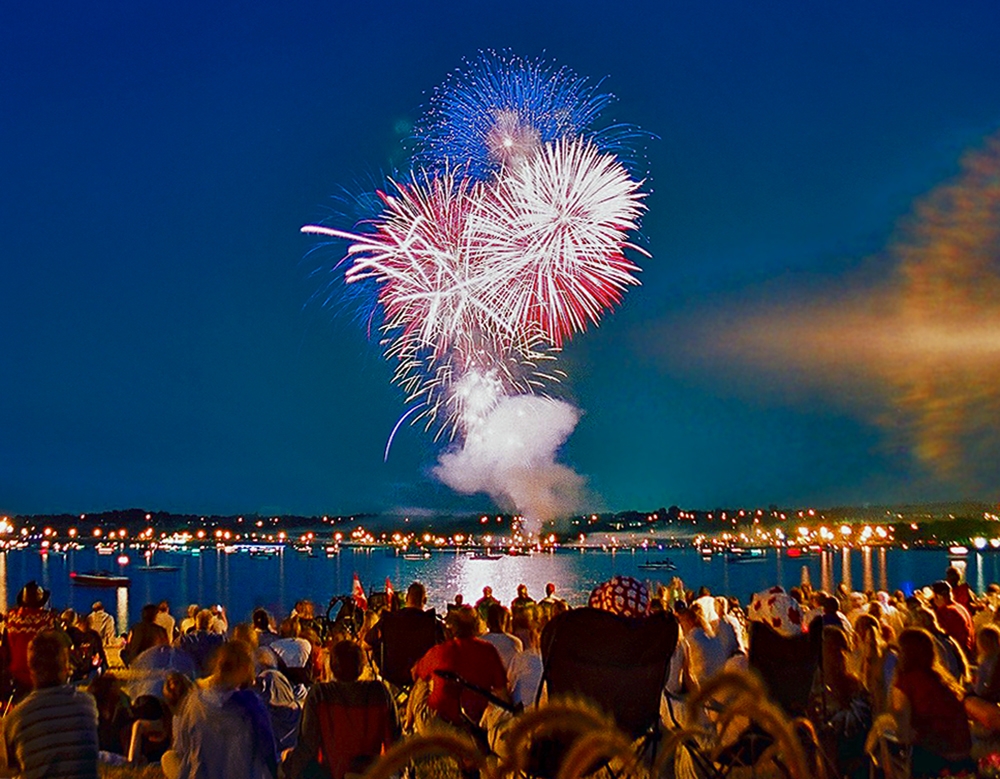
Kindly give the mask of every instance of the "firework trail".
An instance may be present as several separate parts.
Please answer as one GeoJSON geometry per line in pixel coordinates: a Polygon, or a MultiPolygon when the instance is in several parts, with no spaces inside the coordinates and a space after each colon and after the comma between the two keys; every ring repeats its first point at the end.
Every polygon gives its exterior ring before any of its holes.
{"type": "Polygon", "coordinates": [[[506,508],[520,511],[535,523],[572,509],[583,480],[554,459],[580,417],[575,407],[547,396],[563,376],[555,364],[562,344],[618,305],[640,269],[625,253],[649,256],[630,241],[644,210],[641,182],[634,179],[621,152],[638,131],[624,124],[597,129],[594,124],[612,99],[567,69],[488,52],[464,70],[455,73],[433,93],[426,114],[416,127],[413,173],[380,191],[381,213],[350,230],[320,225],[305,226],[303,232],[347,242],[343,276],[347,284],[374,283],[381,345],[395,368],[394,380],[404,391],[409,408],[403,416],[453,441],[434,473],[443,481],[463,493],[486,492],[506,508]]]}

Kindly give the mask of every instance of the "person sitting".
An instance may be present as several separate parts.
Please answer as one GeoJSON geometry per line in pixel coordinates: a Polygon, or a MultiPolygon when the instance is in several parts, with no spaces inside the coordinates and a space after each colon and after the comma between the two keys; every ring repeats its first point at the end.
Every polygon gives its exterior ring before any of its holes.
{"type": "Polygon", "coordinates": [[[444,631],[433,610],[425,611],[426,593],[423,583],[413,582],[406,591],[405,607],[397,611],[384,614],[364,638],[384,678],[397,688],[406,688],[412,684],[411,668],[433,646],[444,641],[444,631]]]}
{"type": "Polygon", "coordinates": [[[312,680],[312,668],[310,662],[312,651],[312,645],[307,639],[300,637],[300,628],[298,619],[291,616],[283,620],[279,628],[280,638],[272,642],[269,647],[278,657],[281,669],[286,675],[292,684],[309,684],[312,680]]]}
{"type": "Polygon", "coordinates": [[[186,608],[185,616],[181,621],[178,629],[181,636],[182,636],[197,629],[197,618],[200,608],[198,604],[191,604],[186,608]]]}
{"type": "Polygon", "coordinates": [[[76,614],[71,608],[63,612],[63,618],[67,625],[66,632],[72,642],[71,655],[72,681],[77,682],[91,679],[108,668],[108,662],[104,649],[104,645],[101,637],[97,632],[90,628],[89,622],[86,616],[76,614]]]}
{"type": "Polygon", "coordinates": [[[129,633],[126,644],[121,653],[122,660],[128,665],[145,650],[152,647],[169,643],[170,638],[164,628],[156,623],[156,618],[159,612],[158,604],[148,604],[142,607],[140,621],[133,626],[129,633]]]}
{"type": "Polygon", "coordinates": [[[272,779],[276,775],[277,763],[274,737],[269,717],[264,705],[250,688],[254,679],[253,659],[249,646],[239,641],[230,641],[221,645],[214,658],[212,672],[203,686],[196,686],[186,697],[173,723],[173,747],[164,754],[161,764],[166,779],[272,779]]]}
{"type": "Polygon", "coordinates": [[[103,643],[106,646],[113,644],[118,640],[114,617],[105,611],[101,601],[97,601],[92,604],[92,610],[87,619],[91,628],[100,635],[103,643]]]}
{"type": "Polygon", "coordinates": [[[485,621],[487,612],[490,605],[500,602],[493,596],[492,586],[484,586],[482,591],[484,595],[476,602],[475,607],[479,613],[482,620],[485,621]]]}
{"type": "Polygon", "coordinates": [[[188,654],[194,662],[198,670],[198,675],[203,675],[207,672],[212,655],[226,642],[224,636],[211,630],[214,615],[209,609],[201,609],[196,616],[195,629],[181,636],[178,642],[178,648],[188,654]]]}
{"type": "Polygon", "coordinates": [[[512,658],[523,649],[522,641],[508,632],[511,620],[510,613],[505,607],[498,603],[490,606],[487,612],[487,624],[488,632],[482,635],[483,640],[489,642],[497,649],[505,668],[509,672],[512,658]]]}
{"type": "Polygon", "coordinates": [[[175,639],[176,619],[171,615],[170,610],[169,601],[163,600],[158,605],[158,612],[155,620],[167,633],[168,638],[171,642],[175,639]]]}
{"type": "Polygon", "coordinates": [[[54,628],[56,624],[56,614],[48,608],[49,592],[33,581],[29,581],[18,594],[15,607],[8,611],[5,622],[4,645],[8,670],[14,685],[16,698],[26,693],[32,689],[32,681],[28,661],[28,648],[31,641],[42,632],[54,628]]]}
{"type": "Polygon", "coordinates": [[[966,712],[971,719],[991,732],[1000,732],[1000,629],[995,625],[985,625],[977,635],[977,654],[978,664],[972,693],[966,697],[964,703],[966,712]]]}
{"type": "Polygon", "coordinates": [[[270,644],[279,639],[279,635],[272,628],[270,615],[264,608],[256,608],[252,615],[252,624],[257,634],[257,642],[259,647],[268,647],[270,644]]]}
{"type": "Polygon", "coordinates": [[[931,584],[933,609],[938,622],[945,633],[952,637],[963,650],[971,655],[975,648],[975,637],[973,629],[971,616],[967,610],[953,600],[952,587],[947,581],[938,581],[931,584]]]}
{"type": "Polygon", "coordinates": [[[64,634],[53,630],[43,630],[33,637],[27,648],[27,665],[34,690],[2,720],[4,765],[0,768],[25,777],[72,777],[82,779],[98,779],[98,711],[93,697],[69,684],[70,666],[69,648],[64,634]]]}
{"type": "Polygon", "coordinates": [[[850,650],[850,641],[845,631],[838,626],[825,626],[822,632],[822,662],[819,689],[814,688],[812,708],[816,712],[826,752],[836,763],[838,776],[867,775],[867,760],[865,750],[865,740],[873,721],[871,699],[861,680],[847,669],[850,650]]]}
{"type": "Polygon", "coordinates": [[[469,683],[490,691],[502,698],[508,699],[506,670],[495,647],[480,638],[481,626],[478,613],[468,606],[449,613],[446,623],[452,638],[431,648],[413,667],[413,679],[422,682],[426,695],[415,689],[410,698],[409,719],[420,731],[435,717],[447,723],[461,727],[467,724],[466,716],[477,724],[488,704],[486,699],[458,683],[438,676],[438,670],[456,674],[469,683]]]}
{"type": "Polygon", "coordinates": [[[938,622],[935,612],[926,606],[920,606],[911,611],[913,625],[927,630],[934,640],[937,656],[940,662],[959,683],[963,683],[967,680],[969,671],[965,653],[955,639],[944,631],[938,622]]]}
{"type": "Polygon", "coordinates": [[[287,779],[302,777],[328,777],[332,779],[342,779],[349,774],[363,774],[370,764],[399,738],[400,730],[394,701],[382,681],[359,681],[365,663],[363,649],[353,641],[343,640],[333,646],[331,663],[335,681],[316,684],[310,690],[305,700],[296,746],[287,754],[282,766],[287,779]]]}
{"type": "Polygon", "coordinates": [[[972,766],[969,756],[971,740],[968,722],[963,704],[963,692],[958,682],[937,660],[934,638],[923,628],[907,628],[898,636],[899,658],[890,704],[901,740],[912,745],[912,776],[937,776],[946,768],[953,772],[972,766]]]}

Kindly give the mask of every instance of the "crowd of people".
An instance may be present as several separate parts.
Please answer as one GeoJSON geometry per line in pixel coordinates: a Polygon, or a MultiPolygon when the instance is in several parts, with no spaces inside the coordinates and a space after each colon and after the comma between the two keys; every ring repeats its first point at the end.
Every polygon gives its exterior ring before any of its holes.
{"type": "MultiPolygon", "coordinates": [[[[414,581],[403,596],[373,598],[370,604],[346,599],[336,620],[318,614],[306,599],[279,620],[257,608],[245,623],[231,624],[223,606],[191,607],[175,617],[169,603],[147,604],[126,634],[118,636],[113,618],[96,602],[88,615],[52,609],[47,590],[29,581],[4,619],[1,672],[5,704],[1,771],[43,776],[96,777],[99,763],[160,763],[166,777],[334,778],[358,774],[405,733],[445,723],[460,727],[476,723],[495,731],[509,712],[537,705],[544,671],[539,639],[549,621],[571,608],[550,583],[537,602],[522,584],[510,605],[501,604],[489,586],[472,606],[459,594],[439,615],[428,607],[424,585],[414,581]]],[[[679,579],[653,590],[628,577],[616,577],[594,589],[588,605],[637,619],[662,611],[674,616],[680,637],[667,666],[663,694],[665,727],[678,726],[670,701],[690,695],[723,670],[747,667],[753,621],[780,636],[815,636],[821,657],[808,711],[837,775],[867,774],[864,743],[875,717],[886,712],[895,719],[897,736],[913,745],[913,775],[931,775],[968,766],[974,736],[986,740],[1000,733],[1000,585],[976,595],[952,567],[943,579],[913,594],[776,588],[753,596],[749,603],[686,588],[679,579]]]]}

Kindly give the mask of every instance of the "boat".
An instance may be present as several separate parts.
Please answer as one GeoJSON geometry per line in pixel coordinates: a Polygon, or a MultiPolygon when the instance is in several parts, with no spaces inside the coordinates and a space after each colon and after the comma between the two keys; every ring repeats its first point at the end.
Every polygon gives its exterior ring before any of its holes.
{"type": "Polygon", "coordinates": [[[469,559],[474,560],[486,560],[491,561],[500,560],[502,557],[502,555],[495,555],[488,553],[477,552],[469,555],[469,559]]]}
{"type": "Polygon", "coordinates": [[[968,555],[969,551],[967,547],[962,545],[953,545],[948,548],[948,559],[957,560],[963,559],[968,555]]]}
{"type": "Polygon", "coordinates": [[[94,571],[90,572],[70,572],[71,583],[78,586],[114,588],[130,586],[130,579],[126,576],[114,574],[106,571],[94,571]]]}
{"type": "Polygon", "coordinates": [[[677,566],[673,561],[668,558],[657,560],[648,560],[638,565],[639,570],[654,570],[677,571],[677,566]]]}
{"type": "Polygon", "coordinates": [[[409,552],[401,555],[402,559],[410,561],[413,561],[429,559],[431,555],[429,551],[423,551],[421,552],[409,552]]]}
{"type": "Polygon", "coordinates": [[[179,566],[169,565],[162,565],[152,564],[148,565],[136,566],[132,569],[141,572],[175,572],[181,569],[179,566]]]}
{"type": "Polygon", "coordinates": [[[757,562],[765,560],[766,554],[766,550],[759,548],[751,548],[747,549],[737,548],[730,548],[726,554],[726,558],[727,562],[739,563],[742,562],[757,562]]]}
{"type": "Polygon", "coordinates": [[[116,547],[112,544],[98,544],[96,548],[99,555],[111,555],[115,553],[116,547]]]}

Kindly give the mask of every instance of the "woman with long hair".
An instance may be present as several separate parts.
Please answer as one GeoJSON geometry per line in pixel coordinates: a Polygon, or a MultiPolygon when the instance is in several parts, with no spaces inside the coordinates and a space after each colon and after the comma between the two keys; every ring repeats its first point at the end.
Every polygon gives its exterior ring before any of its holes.
{"type": "Polygon", "coordinates": [[[912,745],[912,776],[938,776],[946,767],[953,772],[975,766],[969,758],[971,738],[963,700],[963,690],[959,683],[938,660],[934,638],[927,630],[920,628],[907,628],[899,636],[899,657],[895,680],[891,693],[891,707],[901,738],[912,745]]]}
{"type": "Polygon", "coordinates": [[[819,690],[814,690],[814,709],[818,709],[820,732],[826,754],[835,760],[839,776],[866,776],[867,760],[864,749],[865,739],[872,722],[871,701],[862,682],[848,667],[850,642],[845,631],[837,626],[825,626],[822,633],[822,663],[819,690]]]}
{"type": "Polygon", "coordinates": [[[897,657],[895,650],[885,642],[881,626],[875,617],[869,614],[862,614],[855,624],[854,640],[856,644],[854,657],[856,662],[857,674],[861,682],[870,695],[874,711],[879,714],[887,709],[890,684],[896,667],[897,657]]]}

